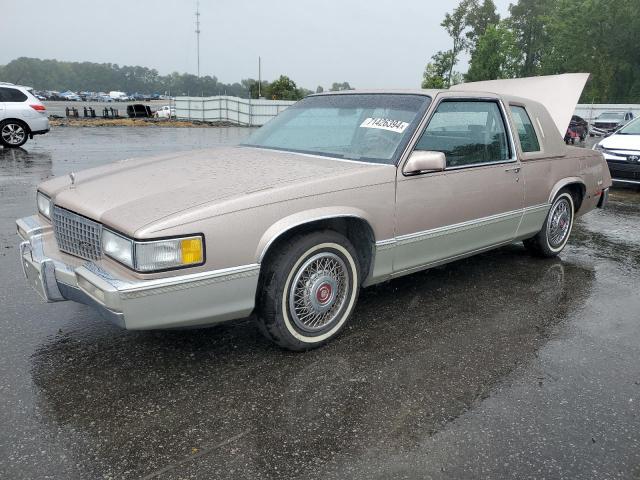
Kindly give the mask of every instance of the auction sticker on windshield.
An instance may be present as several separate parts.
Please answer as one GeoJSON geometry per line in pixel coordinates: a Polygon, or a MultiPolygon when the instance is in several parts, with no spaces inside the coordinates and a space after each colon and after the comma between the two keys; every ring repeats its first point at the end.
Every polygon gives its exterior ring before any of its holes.
{"type": "Polygon", "coordinates": [[[409,123],[397,120],[388,119],[382,118],[371,118],[371,117],[364,120],[364,122],[359,126],[362,128],[372,128],[386,130],[398,133],[403,133],[405,129],[409,126],[409,123]]]}

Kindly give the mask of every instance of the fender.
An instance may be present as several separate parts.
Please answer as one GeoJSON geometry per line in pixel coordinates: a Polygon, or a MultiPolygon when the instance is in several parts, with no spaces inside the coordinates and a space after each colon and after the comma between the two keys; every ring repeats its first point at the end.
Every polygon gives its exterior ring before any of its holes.
{"type": "Polygon", "coordinates": [[[290,215],[279,220],[268,228],[262,236],[258,244],[255,255],[258,263],[261,263],[270,246],[282,235],[293,228],[316,221],[323,220],[341,218],[356,218],[365,221],[369,226],[374,235],[374,243],[377,236],[370,218],[368,214],[362,210],[356,208],[343,206],[336,206],[332,207],[326,207],[303,211],[290,215]]]}
{"type": "Polygon", "coordinates": [[[582,186],[586,193],[586,185],[583,179],[579,177],[567,177],[558,181],[554,186],[551,191],[548,201],[549,204],[551,204],[559,191],[566,186],[570,184],[578,184],[582,186]]]}

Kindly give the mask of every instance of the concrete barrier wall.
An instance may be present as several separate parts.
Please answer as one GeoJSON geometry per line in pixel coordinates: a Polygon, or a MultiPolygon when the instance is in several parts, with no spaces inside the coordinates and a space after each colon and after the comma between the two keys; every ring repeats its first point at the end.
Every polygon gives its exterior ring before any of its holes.
{"type": "Polygon", "coordinates": [[[229,96],[215,96],[211,97],[175,97],[175,110],[177,119],[197,120],[211,122],[226,122],[243,126],[260,126],[296,102],[291,101],[269,100],[262,99],[258,100],[241,98],[229,96]]]}

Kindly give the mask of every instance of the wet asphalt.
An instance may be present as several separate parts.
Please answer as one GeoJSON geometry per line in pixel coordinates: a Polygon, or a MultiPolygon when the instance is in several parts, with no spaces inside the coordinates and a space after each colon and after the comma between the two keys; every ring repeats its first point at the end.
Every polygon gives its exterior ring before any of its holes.
{"type": "Polygon", "coordinates": [[[608,210],[592,212],[578,221],[569,245],[557,260],[531,258],[518,244],[364,290],[353,318],[341,336],[323,349],[301,354],[283,351],[266,342],[249,319],[208,329],[182,331],[128,332],[106,323],[88,307],[71,303],[43,304],[25,283],[18,258],[14,219],[35,212],[35,185],[47,178],[126,157],[236,143],[249,133],[248,129],[59,128],[15,151],[0,149],[0,479],[150,478],[167,479],[214,478],[394,479],[505,478],[592,479],[640,479],[640,191],[614,190],[608,210]]]}

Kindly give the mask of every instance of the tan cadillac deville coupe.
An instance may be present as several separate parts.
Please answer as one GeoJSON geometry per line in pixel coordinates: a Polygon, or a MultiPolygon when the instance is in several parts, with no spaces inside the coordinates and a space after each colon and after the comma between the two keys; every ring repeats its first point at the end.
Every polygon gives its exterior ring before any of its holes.
{"type": "Polygon", "coordinates": [[[90,305],[108,319],[127,329],[151,329],[209,325],[254,314],[263,333],[278,345],[294,350],[313,349],[337,335],[354,310],[360,288],[521,240],[536,255],[550,257],[564,250],[575,218],[605,204],[611,179],[601,153],[565,146],[562,137],[587,76],[581,74],[468,84],[444,91],[345,92],[309,96],[258,130],[241,146],[122,161],[46,181],[37,188],[37,215],[17,220],[21,259],[27,279],[47,301],[70,300],[90,305]]]}

